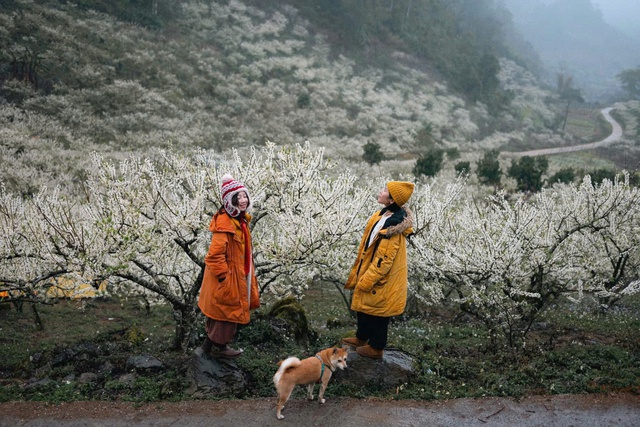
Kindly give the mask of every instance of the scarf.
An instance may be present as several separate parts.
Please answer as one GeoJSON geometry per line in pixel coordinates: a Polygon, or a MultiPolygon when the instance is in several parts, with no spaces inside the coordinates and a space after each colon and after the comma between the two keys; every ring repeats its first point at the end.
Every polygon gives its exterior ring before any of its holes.
{"type": "Polygon", "coordinates": [[[251,239],[248,228],[246,219],[243,212],[239,217],[240,222],[245,244],[244,245],[245,256],[244,259],[244,273],[246,277],[249,274],[251,266],[252,258],[251,260],[252,255],[251,246],[251,239]]]}

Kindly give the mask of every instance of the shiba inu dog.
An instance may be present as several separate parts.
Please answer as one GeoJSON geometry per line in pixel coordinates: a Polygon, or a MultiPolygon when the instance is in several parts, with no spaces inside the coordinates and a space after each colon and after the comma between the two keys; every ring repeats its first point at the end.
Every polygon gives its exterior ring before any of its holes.
{"type": "Polygon", "coordinates": [[[296,385],[308,385],[308,392],[307,396],[309,400],[313,400],[313,391],[315,383],[321,383],[318,398],[319,403],[325,403],[324,394],[325,390],[332,375],[336,368],[345,369],[348,352],[346,348],[333,347],[321,351],[314,356],[301,360],[295,357],[290,357],[279,363],[279,368],[273,378],[273,381],[278,394],[277,411],[277,418],[282,419],[285,417],[280,413],[296,385]]]}

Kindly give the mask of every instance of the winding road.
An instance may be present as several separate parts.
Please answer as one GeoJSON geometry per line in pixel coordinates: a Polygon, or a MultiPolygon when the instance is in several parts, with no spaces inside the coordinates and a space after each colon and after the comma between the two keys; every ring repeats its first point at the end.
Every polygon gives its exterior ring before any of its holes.
{"type": "Polygon", "coordinates": [[[604,146],[617,141],[621,139],[623,133],[621,125],[611,117],[610,113],[613,109],[613,107],[609,107],[601,110],[601,112],[607,122],[609,122],[612,126],[612,133],[606,138],[600,141],[586,144],[572,146],[541,149],[517,152],[504,152],[502,153],[516,156],[530,156],[530,157],[546,155],[559,154],[577,151],[587,150],[604,146]]]}

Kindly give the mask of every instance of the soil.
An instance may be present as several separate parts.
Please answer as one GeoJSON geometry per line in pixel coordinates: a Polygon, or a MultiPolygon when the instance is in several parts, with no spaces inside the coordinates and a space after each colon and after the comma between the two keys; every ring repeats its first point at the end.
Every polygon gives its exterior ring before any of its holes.
{"type": "Polygon", "coordinates": [[[510,398],[459,399],[442,401],[381,400],[377,399],[328,398],[324,405],[300,399],[292,399],[283,411],[284,421],[275,418],[275,399],[208,401],[161,402],[142,405],[132,403],[91,401],[67,403],[56,405],[37,402],[12,402],[0,404],[0,427],[34,426],[155,426],[221,426],[236,427],[267,426],[323,426],[334,424],[348,427],[391,426],[539,426],[551,427],[560,426],[605,426],[628,427],[640,425],[640,396],[633,394],[617,394],[601,395],[576,395],[532,396],[518,401],[510,398]]]}

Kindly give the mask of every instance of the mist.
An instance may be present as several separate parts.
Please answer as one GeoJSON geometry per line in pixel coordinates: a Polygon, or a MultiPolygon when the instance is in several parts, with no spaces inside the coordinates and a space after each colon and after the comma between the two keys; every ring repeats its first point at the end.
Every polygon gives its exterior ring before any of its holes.
{"type": "MultiPolygon", "coordinates": [[[[629,36],[640,42],[640,0],[591,0],[591,2],[597,9],[601,11],[604,21],[610,25],[625,33],[629,36]]],[[[560,1],[558,0],[539,0],[540,2],[548,5],[560,1]]]]}
{"type": "Polygon", "coordinates": [[[640,0],[594,0],[593,2],[602,13],[605,21],[609,24],[624,32],[638,41],[640,41],[640,0]]]}
{"type": "Polygon", "coordinates": [[[545,79],[553,85],[559,73],[572,75],[576,86],[588,101],[607,102],[621,95],[619,82],[616,76],[623,70],[640,66],[640,0],[504,0],[505,6],[512,12],[514,24],[540,56],[546,70],[545,79]]]}

